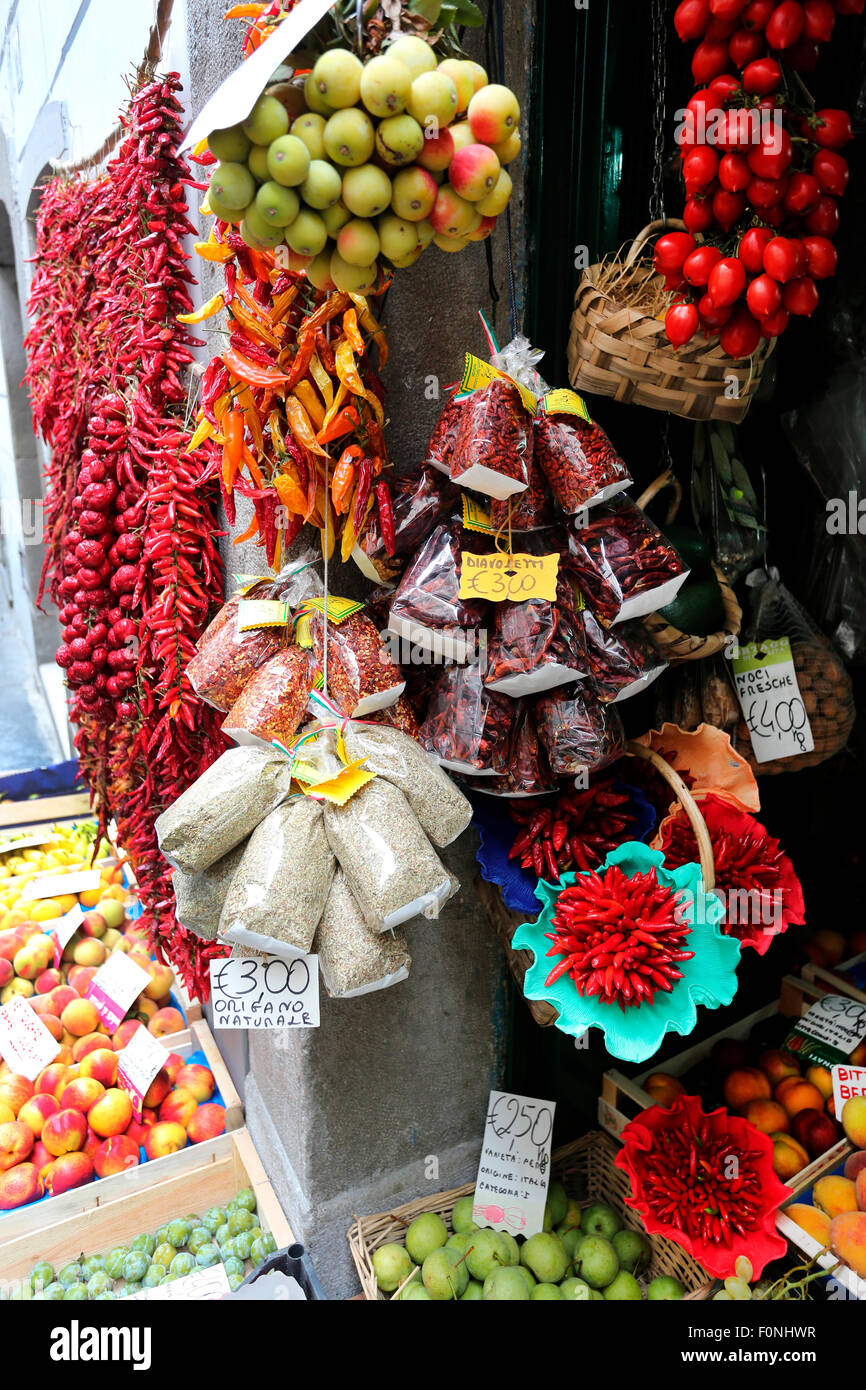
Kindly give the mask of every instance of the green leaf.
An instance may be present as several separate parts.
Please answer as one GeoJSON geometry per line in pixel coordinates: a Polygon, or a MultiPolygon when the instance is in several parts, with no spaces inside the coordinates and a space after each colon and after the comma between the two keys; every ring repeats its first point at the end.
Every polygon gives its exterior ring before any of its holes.
{"type": "Polygon", "coordinates": [[[451,24],[462,25],[469,27],[480,27],[483,23],[483,14],[473,0],[447,0],[442,5],[440,19],[443,25],[451,24]]]}
{"type": "Polygon", "coordinates": [[[408,9],[409,13],[421,15],[433,28],[439,20],[442,7],[442,0],[411,0],[408,9]]]}

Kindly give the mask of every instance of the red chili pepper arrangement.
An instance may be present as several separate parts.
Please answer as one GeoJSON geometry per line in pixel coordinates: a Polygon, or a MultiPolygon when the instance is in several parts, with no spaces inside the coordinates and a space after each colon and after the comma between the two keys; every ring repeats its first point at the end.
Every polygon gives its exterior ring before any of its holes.
{"type": "Polygon", "coordinates": [[[46,511],[49,527],[46,567],[65,631],[58,657],[74,695],[69,708],[82,770],[98,806],[102,826],[114,815],[119,839],[135,868],[146,926],[157,949],[166,953],[194,994],[206,994],[208,957],[224,948],[203,946],[176,924],[169,867],[158,851],[153,821],[226,747],[216,717],[197,700],[184,671],[221,588],[214,469],[205,451],[193,447],[182,416],[187,390],[181,377],[196,342],[175,319],[191,305],[184,237],[192,232],[184,196],[190,170],[176,152],[182,133],[178,74],[169,73],[136,91],[123,118],[128,134],[106,174],[91,185],[53,183],[46,192],[38,218],[33,305],[38,317],[27,343],[36,422],[52,450],[46,511]],[[58,284],[62,308],[57,339],[50,297],[58,284]],[[71,351],[73,366],[57,364],[57,351],[71,351]],[[77,231],[70,225],[77,206],[80,219],[77,231]]]}
{"type": "Polygon", "coordinates": [[[678,348],[699,332],[720,339],[723,350],[734,358],[751,356],[761,340],[779,337],[793,316],[811,316],[819,302],[818,284],[835,273],[837,256],[833,243],[840,221],[838,200],[846,190],[850,171],[841,151],[853,137],[850,115],[840,109],[816,109],[796,72],[811,72],[817,64],[820,44],[829,41],[838,15],[863,15],[865,0],[780,0],[682,0],[673,16],[677,34],[683,42],[700,40],[692,58],[692,73],[699,88],[688,103],[686,121],[679,137],[686,202],[683,217],[688,232],[665,233],[655,245],[655,265],[676,297],[666,316],[667,337],[678,348]]]}
{"type": "Polygon", "coordinates": [[[712,1274],[722,1279],[732,1274],[738,1257],[748,1256],[756,1278],[769,1262],[786,1252],[786,1242],[775,1230],[775,1212],[791,1191],[778,1180],[772,1168],[773,1140],[740,1117],[720,1109],[705,1115],[698,1097],[679,1096],[669,1110],[653,1105],[625,1127],[616,1164],[630,1178],[631,1192],[626,1203],[639,1212],[649,1234],[658,1233],[678,1242],[712,1274]]]}
{"type": "Polygon", "coordinates": [[[508,854],[509,859],[519,858],[522,868],[532,870],[538,877],[554,883],[560,882],[563,874],[573,870],[586,871],[597,867],[617,845],[632,837],[631,830],[639,821],[631,806],[629,792],[618,789],[613,777],[608,774],[584,790],[561,793],[554,803],[528,810],[511,807],[510,817],[521,828],[508,854]]]}

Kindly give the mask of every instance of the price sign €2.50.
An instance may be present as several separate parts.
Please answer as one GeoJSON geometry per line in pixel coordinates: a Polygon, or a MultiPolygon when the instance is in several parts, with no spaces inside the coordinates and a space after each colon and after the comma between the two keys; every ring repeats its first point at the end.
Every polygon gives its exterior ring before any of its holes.
{"type": "Polygon", "coordinates": [[[472,1216],[478,1225],[528,1237],[542,1231],[550,1173],[550,1156],[555,1103],[493,1090],[490,1095],[472,1216]]]}

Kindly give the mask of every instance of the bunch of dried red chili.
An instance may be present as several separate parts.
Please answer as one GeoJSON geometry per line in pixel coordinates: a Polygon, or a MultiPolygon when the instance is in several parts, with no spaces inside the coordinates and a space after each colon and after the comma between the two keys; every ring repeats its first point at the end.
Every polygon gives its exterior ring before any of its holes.
{"type": "Polygon", "coordinates": [[[512,807],[510,813],[520,830],[509,852],[509,859],[519,858],[522,867],[551,882],[559,882],[563,874],[572,870],[585,871],[602,863],[609,852],[630,835],[630,827],[637,823],[628,792],[619,789],[609,775],[584,790],[561,794],[553,804],[528,810],[512,807]]]}

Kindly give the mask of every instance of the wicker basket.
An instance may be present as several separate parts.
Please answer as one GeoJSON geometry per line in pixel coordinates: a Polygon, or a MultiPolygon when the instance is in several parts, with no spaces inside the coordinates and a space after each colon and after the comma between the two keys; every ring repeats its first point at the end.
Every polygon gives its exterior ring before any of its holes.
{"type": "MultiPolygon", "coordinates": [[[[630,1178],[613,1164],[620,1147],[602,1131],[595,1131],[554,1152],[552,1174],[583,1207],[601,1199],[615,1209],[625,1226],[646,1234],[639,1215],[625,1204],[630,1192],[630,1178]]],[[[356,1219],[346,1235],[366,1300],[371,1301],[387,1299],[378,1288],[372,1262],[373,1253],[382,1245],[393,1242],[402,1243],[408,1226],[419,1214],[430,1211],[438,1212],[451,1230],[451,1215],[457,1199],[472,1194],[475,1185],[470,1183],[458,1188],[401,1205],[388,1212],[356,1219]]],[[[661,1275],[669,1275],[679,1280],[687,1290],[686,1298],[694,1301],[708,1299],[712,1285],[702,1267],[675,1242],[651,1234],[652,1259],[645,1276],[646,1283],[661,1275]]]]}
{"type": "MultiPolygon", "coordinates": [[[[479,877],[475,881],[475,888],[488,921],[503,947],[510,972],[534,1019],[540,1027],[554,1026],[560,1016],[554,1006],[542,1000],[528,1000],[523,993],[524,978],[534,959],[532,951],[513,948],[512,940],[518,928],[526,919],[525,915],[509,910],[504,904],[500,888],[479,877]]],[[[658,754],[641,743],[629,742],[626,746],[627,755],[641,758],[651,764],[672,789],[682,806],[696,837],[705,893],[710,893],[715,885],[715,871],[712,842],[699,806],[678,773],[658,754]]]]}
{"type": "MultiPolygon", "coordinates": [[[[725,620],[723,628],[715,633],[704,636],[684,633],[669,624],[659,612],[643,618],[642,623],[654,645],[670,664],[703,659],[713,656],[740,632],[743,614],[733,589],[718,566],[712,565],[721,590],[725,620]]],[[[670,468],[653,481],[637,500],[637,505],[643,509],[663,488],[672,487],[674,495],[663,524],[670,524],[676,517],[682,498],[682,487],[670,468]]]]}
{"type": "Polygon", "coordinates": [[[682,221],[653,222],[640,232],[619,268],[619,276],[609,286],[610,264],[596,263],[584,273],[576,295],[568,349],[570,383],[578,392],[595,394],[697,420],[721,419],[734,424],[744,419],[776,340],[762,340],[751,359],[732,359],[718,344],[699,335],[677,350],[667,340],[663,320],[617,299],[634,299],[636,290],[659,278],[650,262],[637,259],[651,237],[663,230],[685,230],[682,221]],[[733,377],[738,381],[738,395],[728,395],[733,377]]]}

